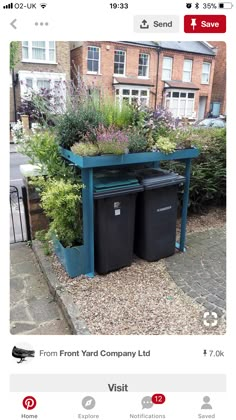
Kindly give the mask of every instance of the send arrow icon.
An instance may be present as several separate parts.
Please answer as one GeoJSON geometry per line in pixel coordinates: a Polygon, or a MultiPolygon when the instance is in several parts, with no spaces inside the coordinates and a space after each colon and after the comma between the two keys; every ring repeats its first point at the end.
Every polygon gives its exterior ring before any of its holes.
{"type": "Polygon", "coordinates": [[[149,26],[146,20],[144,19],[141,24],[140,27],[140,29],[149,29],[149,26]]]}

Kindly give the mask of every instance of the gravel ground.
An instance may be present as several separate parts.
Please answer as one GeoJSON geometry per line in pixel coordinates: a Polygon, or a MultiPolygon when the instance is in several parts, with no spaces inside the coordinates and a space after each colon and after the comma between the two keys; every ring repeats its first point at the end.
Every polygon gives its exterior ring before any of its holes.
{"type": "MultiPolygon", "coordinates": [[[[225,322],[223,317],[215,329],[205,329],[202,320],[202,315],[205,309],[179,289],[167,271],[164,260],[151,263],[138,259],[134,261],[131,267],[127,267],[111,273],[105,276],[96,276],[92,280],[82,276],[73,279],[69,278],[55,255],[53,255],[53,267],[60,281],[73,297],[74,301],[80,308],[81,317],[86,323],[91,334],[101,335],[200,335],[225,334],[225,322]]],[[[212,209],[208,214],[189,217],[188,232],[196,232],[225,225],[225,211],[221,209],[212,209]]]]}
{"type": "MultiPolygon", "coordinates": [[[[73,297],[75,303],[79,305],[81,317],[86,323],[91,334],[101,335],[212,335],[225,334],[225,321],[222,317],[216,329],[205,329],[202,320],[202,315],[205,309],[179,289],[167,271],[164,260],[151,263],[138,259],[135,260],[131,267],[127,267],[111,273],[105,276],[96,276],[92,280],[83,276],[73,279],[68,277],[56,256],[53,256],[53,266],[61,282],[67,290],[73,297]]],[[[225,223],[225,212],[220,210],[214,210],[203,216],[193,217],[189,219],[188,231],[190,232],[208,229],[209,227],[219,227],[225,223]]]]}
{"type": "MultiPolygon", "coordinates": [[[[225,226],[226,220],[226,212],[225,208],[213,208],[208,211],[208,212],[201,215],[192,215],[188,217],[187,232],[189,233],[194,232],[198,232],[210,229],[213,229],[225,226]]],[[[181,223],[181,219],[178,219],[177,224],[177,231],[179,231],[181,223]]]]}

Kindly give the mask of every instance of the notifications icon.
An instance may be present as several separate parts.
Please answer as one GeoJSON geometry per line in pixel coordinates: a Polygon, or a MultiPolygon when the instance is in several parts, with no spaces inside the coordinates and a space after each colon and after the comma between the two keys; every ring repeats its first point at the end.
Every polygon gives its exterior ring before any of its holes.
{"type": "Polygon", "coordinates": [[[147,396],[143,397],[141,402],[142,406],[142,409],[148,409],[152,408],[153,405],[152,398],[151,396],[147,396]]]}
{"type": "Polygon", "coordinates": [[[35,408],[37,403],[35,398],[32,396],[28,396],[24,398],[22,403],[24,408],[27,410],[31,410],[35,408]]]}

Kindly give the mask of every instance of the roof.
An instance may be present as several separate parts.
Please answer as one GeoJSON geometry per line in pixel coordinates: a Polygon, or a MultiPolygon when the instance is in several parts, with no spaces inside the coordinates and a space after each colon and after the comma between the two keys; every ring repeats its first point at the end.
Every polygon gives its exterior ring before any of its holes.
{"type": "Polygon", "coordinates": [[[156,42],[152,41],[142,41],[138,42],[128,41],[120,41],[120,42],[128,44],[139,45],[154,48],[161,47],[161,49],[169,49],[171,50],[187,52],[199,54],[210,55],[215,56],[215,49],[208,43],[200,41],[160,41],[156,42]]]}
{"type": "Polygon", "coordinates": [[[165,81],[165,88],[177,88],[193,90],[199,90],[199,89],[195,84],[190,82],[174,81],[165,81]]]}
{"type": "Polygon", "coordinates": [[[150,80],[147,80],[138,78],[114,77],[113,81],[113,85],[121,84],[124,85],[131,85],[148,86],[154,86],[154,84],[150,83],[150,80]]]}
{"type": "Polygon", "coordinates": [[[157,43],[161,48],[166,49],[170,49],[178,51],[190,52],[199,54],[210,55],[215,56],[214,48],[209,46],[210,44],[205,43],[200,41],[175,41],[171,42],[167,41],[161,41],[157,43]]]}

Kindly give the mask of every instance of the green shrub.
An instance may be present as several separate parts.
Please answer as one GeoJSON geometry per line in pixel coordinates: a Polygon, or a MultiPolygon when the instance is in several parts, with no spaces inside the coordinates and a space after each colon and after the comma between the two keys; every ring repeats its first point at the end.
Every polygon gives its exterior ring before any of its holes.
{"type": "Polygon", "coordinates": [[[60,145],[65,148],[70,149],[72,145],[82,140],[84,135],[92,130],[102,123],[104,119],[100,111],[96,109],[92,102],[88,102],[78,105],[78,110],[70,110],[65,113],[58,118],[57,131],[57,137],[60,145]]]}
{"type": "Polygon", "coordinates": [[[154,147],[154,151],[156,149],[161,152],[165,154],[173,153],[176,147],[176,143],[172,140],[169,139],[171,138],[165,137],[160,136],[155,143],[154,147]]]}
{"type": "Polygon", "coordinates": [[[130,153],[134,153],[145,152],[146,151],[148,147],[148,143],[147,138],[143,132],[138,130],[134,128],[135,129],[130,130],[128,134],[129,143],[128,144],[129,151],[130,153]]]}
{"type": "MultiPolygon", "coordinates": [[[[203,212],[208,206],[217,205],[225,205],[226,199],[226,129],[201,129],[189,131],[189,133],[191,144],[200,149],[200,156],[197,158],[192,160],[191,181],[190,185],[189,206],[190,211],[195,212],[203,212]]],[[[163,166],[171,169],[181,174],[184,174],[184,164],[176,163],[165,163],[163,166]]],[[[182,198],[183,190],[180,194],[182,198]]]]}
{"type": "Polygon", "coordinates": [[[75,143],[71,148],[72,152],[75,154],[82,156],[94,156],[99,154],[99,151],[98,146],[97,146],[94,144],[89,142],[85,143],[81,143],[83,142],[79,143],[75,143]]]}
{"type": "Polygon", "coordinates": [[[49,177],[54,177],[58,178],[63,177],[68,177],[72,174],[72,170],[63,160],[61,156],[59,151],[59,147],[53,131],[45,130],[36,133],[32,136],[25,137],[18,145],[18,151],[29,158],[29,162],[34,165],[38,165],[40,169],[41,174],[46,175],[49,177]]]}
{"type": "Polygon", "coordinates": [[[82,242],[82,233],[81,194],[82,184],[74,184],[69,181],[52,179],[47,181],[41,194],[41,204],[46,214],[50,219],[49,236],[54,235],[62,243],[64,247],[69,247],[82,242]]]}

